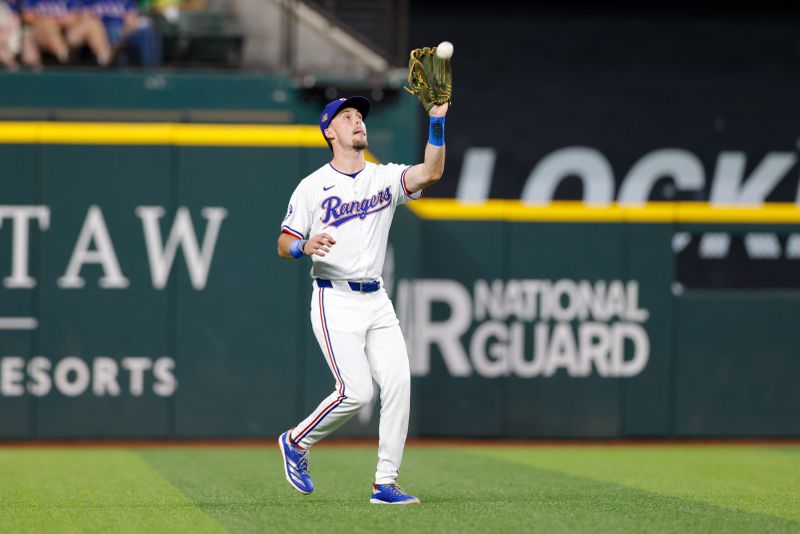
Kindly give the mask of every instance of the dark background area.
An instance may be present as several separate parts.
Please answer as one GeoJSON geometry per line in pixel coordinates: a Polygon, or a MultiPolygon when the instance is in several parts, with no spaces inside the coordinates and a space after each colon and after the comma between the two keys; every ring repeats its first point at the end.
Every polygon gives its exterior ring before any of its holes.
{"type": "MultiPolygon", "coordinates": [[[[430,190],[430,196],[454,197],[464,150],[469,147],[493,147],[498,151],[490,198],[517,198],[533,166],[551,151],[567,146],[595,147],[609,159],[617,184],[641,156],[657,148],[683,148],[697,155],[705,166],[707,189],[718,153],[723,150],[742,150],[748,154],[747,173],[771,150],[797,151],[800,74],[800,9],[769,2],[743,7],[722,6],[708,2],[690,6],[664,2],[652,4],[571,2],[524,5],[499,2],[410,2],[409,47],[432,46],[445,39],[454,42],[454,101],[447,123],[448,165],[444,181],[430,190]]],[[[682,197],[671,188],[658,186],[651,199],[707,199],[707,191],[682,197]]],[[[795,200],[797,180],[795,175],[772,194],[769,200],[795,200]]],[[[566,179],[557,192],[558,198],[573,199],[582,196],[580,181],[566,179]]]]}
{"type": "MultiPolygon", "coordinates": [[[[19,127],[6,128],[0,151],[10,167],[4,175],[2,204],[49,207],[51,224],[45,231],[30,223],[30,269],[38,284],[31,288],[0,288],[1,315],[37,319],[36,330],[2,331],[0,356],[13,371],[0,390],[0,436],[7,438],[107,437],[261,437],[280,433],[315,407],[332,382],[308,322],[308,266],[283,261],[274,254],[274,237],[296,181],[330,159],[328,148],[290,139],[289,146],[197,146],[181,143],[178,126],[166,144],[54,143],[50,121],[81,120],[192,122],[257,120],[314,125],[326,82],[299,91],[293,77],[246,73],[64,71],[0,73],[0,111],[17,120],[49,121],[21,136],[19,127]],[[121,371],[119,397],[86,390],[75,398],[55,390],[43,396],[15,394],[14,362],[43,355],[55,367],[68,358],[122,360],[130,355],[174,358],[179,387],[172,396],[160,397],[148,375],[143,396],[130,394],[129,373],[121,371]],[[162,238],[182,208],[189,211],[199,238],[208,227],[202,213],[208,206],[227,209],[206,287],[200,291],[190,284],[184,252],[178,252],[167,288],[153,286],[138,206],[163,207],[162,238]],[[84,266],[85,288],[62,288],[56,282],[66,269],[89,207],[101,208],[121,266],[130,281],[129,288],[103,289],[99,265],[84,266]]],[[[759,217],[738,222],[539,220],[435,220],[399,209],[391,234],[393,297],[411,353],[430,367],[415,373],[410,435],[431,437],[620,438],[799,437],[800,399],[796,319],[800,310],[798,269],[796,208],[788,208],[785,224],[767,224],[759,217]],[[488,320],[472,319],[457,339],[467,363],[454,374],[429,332],[453,310],[472,310],[476,284],[518,281],[633,281],[650,347],[647,365],[634,376],[571,373],[567,364],[550,375],[518,372],[534,357],[536,319],[522,321],[522,341],[478,337],[488,320]],[[750,234],[775,234],[777,254],[747,252],[750,234]],[[730,250],[724,255],[703,254],[704,238],[730,234],[730,250]],[[498,376],[486,371],[489,358],[518,366],[498,376]]],[[[707,188],[690,195],[670,187],[670,175],[659,181],[652,197],[706,199],[720,151],[744,152],[748,176],[769,152],[783,151],[798,159],[798,15],[772,7],[721,11],[715,7],[543,4],[413,3],[410,47],[435,45],[445,38],[455,43],[455,102],[448,121],[448,162],[446,179],[429,190],[431,196],[453,196],[466,149],[487,146],[498,152],[490,197],[517,198],[531,170],[555,149],[590,146],[608,159],[618,184],[637,160],[660,148],[681,148],[701,160],[707,188]]],[[[369,119],[372,148],[384,161],[412,161],[424,144],[424,113],[415,98],[403,93],[378,105],[369,119]]],[[[13,224],[7,217],[0,232],[0,278],[10,274],[13,224]]],[[[796,163],[769,199],[797,201],[798,171],[796,163]]],[[[338,436],[374,436],[378,430],[375,406],[370,420],[354,419],[338,436]]],[[[557,191],[558,198],[581,197],[582,181],[566,178],[557,191]]],[[[521,323],[509,315],[489,327],[515,328],[521,323]]]]}

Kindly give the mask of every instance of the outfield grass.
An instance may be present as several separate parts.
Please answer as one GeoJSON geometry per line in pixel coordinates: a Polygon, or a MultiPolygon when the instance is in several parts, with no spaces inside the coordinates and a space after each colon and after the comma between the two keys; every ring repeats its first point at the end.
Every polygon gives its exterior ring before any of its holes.
{"type": "Polygon", "coordinates": [[[318,491],[307,497],[295,492],[286,484],[277,447],[253,448],[52,449],[48,448],[0,449],[0,532],[427,532],[759,532],[800,532],[800,446],[732,446],[440,447],[410,447],[406,452],[400,483],[423,500],[421,506],[392,507],[369,505],[368,500],[376,453],[374,447],[317,447],[311,454],[311,469],[318,491]]]}

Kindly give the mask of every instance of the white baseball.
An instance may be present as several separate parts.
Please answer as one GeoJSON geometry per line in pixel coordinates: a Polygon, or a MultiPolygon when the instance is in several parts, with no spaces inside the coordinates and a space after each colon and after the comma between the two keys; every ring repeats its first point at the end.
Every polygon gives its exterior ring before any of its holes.
{"type": "Polygon", "coordinates": [[[452,56],[454,51],[454,47],[452,43],[448,41],[442,41],[436,48],[436,55],[441,59],[450,59],[452,56]]]}

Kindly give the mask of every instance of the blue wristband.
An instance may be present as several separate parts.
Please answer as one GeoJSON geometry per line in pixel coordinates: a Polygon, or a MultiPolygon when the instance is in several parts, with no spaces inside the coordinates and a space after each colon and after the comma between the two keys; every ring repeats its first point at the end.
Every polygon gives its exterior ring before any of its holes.
{"type": "Polygon", "coordinates": [[[428,144],[439,147],[444,146],[445,117],[430,117],[430,122],[428,144]]]}
{"type": "Polygon", "coordinates": [[[294,259],[298,259],[304,256],[303,248],[307,240],[296,240],[291,243],[290,248],[290,254],[294,259]]]}

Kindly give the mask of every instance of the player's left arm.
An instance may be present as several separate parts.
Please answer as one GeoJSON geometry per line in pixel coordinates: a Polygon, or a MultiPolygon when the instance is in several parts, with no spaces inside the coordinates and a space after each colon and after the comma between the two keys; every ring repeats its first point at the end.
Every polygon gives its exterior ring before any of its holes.
{"type": "Polygon", "coordinates": [[[450,104],[446,103],[439,106],[435,105],[430,109],[429,114],[431,120],[429,140],[426,146],[423,163],[412,166],[405,172],[405,186],[409,193],[415,193],[439,181],[444,171],[445,156],[444,133],[444,120],[450,104]]]}

